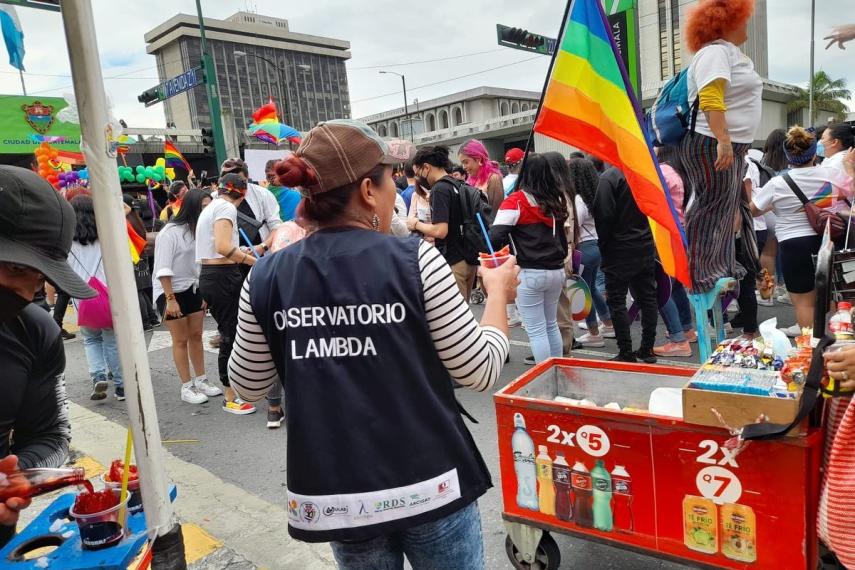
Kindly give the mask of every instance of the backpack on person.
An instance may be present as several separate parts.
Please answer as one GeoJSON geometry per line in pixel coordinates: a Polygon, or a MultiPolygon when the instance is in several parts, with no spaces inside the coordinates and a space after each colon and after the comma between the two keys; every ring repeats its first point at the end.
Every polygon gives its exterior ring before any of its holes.
{"type": "MultiPolygon", "coordinates": [[[[77,321],[79,326],[98,329],[112,328],[113,324],[109,298],[109,292],[105,284],[95,276],[101,264],[102,260],[100,257],[94,272],[91,272],[87,284],[98,294],[93,298],[83,299],[78,302],[77,309],[78,316],[77,321]]],[[[71,253],[83,268],[83,265],[74,253],[71,253]]],[[[84,271],[88,272],[84,267],[84,271]]]]}
{"type": "Polygon", "coordinates": [[[768,166],[748,156],[748,160],[749,160],[756,165],[759,171],[759,188],[764,187],[770,180],[776,176],[776,174],[774,170],[768,166]]]}
{"type": "Polygon", "coordinates": [[[647,112],[645,118],[645,131],[648,139],[654,146],[677,145],[687,133],[694,133],[699,109],[699,97],[690,105],[688,93],[688,67],[668,81],[662,88],[653,105],[647,112]]]}
{"type": "Polygon", "coordinates": [[[476,213],[480,215],[488,231],[494,217],[491,206],[486,196],[481,190],[461,181],[454,180],[452,184],[457,195],[461,214],[461,225],[459,229],[461,241],[461,248],[464,259],[469,265],[478,265],[479,253],[489,251],[483,232],[477,218],[476,213]]]}

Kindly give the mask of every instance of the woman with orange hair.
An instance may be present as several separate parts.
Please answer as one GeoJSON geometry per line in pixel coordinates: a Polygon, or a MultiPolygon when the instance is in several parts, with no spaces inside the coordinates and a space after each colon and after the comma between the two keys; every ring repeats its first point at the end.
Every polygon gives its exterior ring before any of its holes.
{"type": "Polygon", "coordinates": [[[684,31],[687,45],[695,54],[688,72],[689,101],[697,101],[699,111],[694,134],[684,137],[680,147],[680,153],[688,174],[686,183],[691,186],[696,201],[686,214],[686,228],[693,291],[701,292],[711,289],[720,277],[731,276],[741,279],[745,270],[736,262],[733,229],[739,206],[741,181],[745,171],[745,155],[754,138],[761,116],[762,81],[754,69],[753,62],[737,47],[747,41],[747,24],[753,12],[755,0],[702,0],[689,14],[684,31]]]}

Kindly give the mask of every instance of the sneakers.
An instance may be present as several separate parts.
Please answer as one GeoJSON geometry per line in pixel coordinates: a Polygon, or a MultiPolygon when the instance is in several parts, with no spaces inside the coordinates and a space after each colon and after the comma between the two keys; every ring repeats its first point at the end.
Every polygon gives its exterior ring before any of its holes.
{"type": "Polygon", "coordinates": [[[785,292],[779,295],[778,295],[776,300],[780,303],[791,305],[792,305],[792,302],[788,293],[786,292],[785,292]]]}
{"type": "Polygon", "coordinates": [[[602,335],[594,335],[590,333],[586,333],[576,340],[584,347],[589,347],[596,348],[605,346],[604,340],[602,335]]]}
{"type": "Polygon", "coordinates": [[[625,362],[636,363],[637,361],[635,353],[630,352],[620,352],[613,357],[608,360],[618,362],[625,362]]]}
{"type": "Polygon", "coordinates": [[[528,365],[533,365],[536,363],[535,359],[533,355],[529,355],[524,358],[524,363],[528,365]]]}
{"type": "Polygon", "coordinates": [[[681,342],[669,342],[661,346],[655,347],[653,349],[653,353],[658,356],[667,357],[688,357],[692,356],[692,350],[688,341],[681,342]]]}
{"type": "Polygon", "coordinates": [[[577,325],[580,329],[584,330],[588,330],[588,326],[586,322],[586,321],[583,320],[579,322],[578,321],[577,325]]]}
{"type": "Polygon", "coordinates": [[[237,415],[248,415],[256,412],[256,408],[251,404],[244,402],[237,397],[235,400],[230,402],[223,399],[222,409],[226,412],[237,415]]]}
{"type": "Polygon", "coordinates": [[[508,320],[508,327],[511,328],[517,327],[521,325],[522,321],[519,317],[515,317],[508,320]]]}
{"type": "Polygon", "coordinates": [[[605,338],[612,339],[616,338],[615,332],[613,326],[609,326],[601,325],[600,328],[600,335],[605,338]]]}
{"type": "Polygon", "coordinates": [[[650,349],[644,350],[640,349],[634,353],[636,359],[648,364],[654,364],[657,362],[657,358],[654,352],[650,349]]]}
{"type": "Polygon", "coordinates": [[[267,415],[267,428],[272,429],[276,429],[281,427],[282,422],[284,418],[284,412],[281,408],[275,411],[272,410],[268,410],[267,415]]]}
{"type": "Polygon", "coordinates": [[[180,396],[181,400],[187,403],[194,404],[200,404],[208,402],[208,398],[205,394],[200,392],[198,387],[194,382],[190,381],[182,384],[180,396]]]}
{"type": "Polygon", "coordinates": [[[61,331],[61,337],[63,341],[72,340],[76,338],[76,334],[70,332],[62,328],[61,331]]]}
{"type": "Polygon", "coordinates": [[[698,341],[698,336],[696,331],[692,330],[687,330],[689,331],[684,331],[686,336],[687,341],[690,343],[697,343],[698,341]]]}
{"type": "Polygon", "coordinates": [[[92,392],[90,396],[90,400],[97,401],[105,399],[107,396],[108,383],[105,376],[101,375],[93,379],[93,387],[92,392]]]}
{"type": "Polygon", "coordinates": [[[114,395],[117,401],[125,401],[125,396],[124,387],[122,386],[117,386],[116,388],[115,386],[115,391],[114,395]]]}
{"type": "Polygon", "coordinates": [[[207,378],[195,379],[195,387],[199,393],[209,397],[213,397],[217,396],[222,395],[222,390],[219,388],[210,384],[207,378]]]}
{"type": "Polygon", "coordinates": [[[802,329],[797,323],[789,327],[780,329],[789,337],[794,338],[798,337],[802,335],[802,329]]]}

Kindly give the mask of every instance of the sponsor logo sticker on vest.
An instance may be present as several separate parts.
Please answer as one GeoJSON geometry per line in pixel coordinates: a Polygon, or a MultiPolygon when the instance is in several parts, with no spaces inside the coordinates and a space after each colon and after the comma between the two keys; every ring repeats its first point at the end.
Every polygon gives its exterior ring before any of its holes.
{"type": "Polygon", "coordinates": [[[289,523],[293,527],[305,530],[332,530],[365,526],[407,518],[442,507],[460,498],[461,494],[457,471],[455,469],[428,480],[398,488],[363,493],[323,496],[305,496],[288,491],[289,523]]]}

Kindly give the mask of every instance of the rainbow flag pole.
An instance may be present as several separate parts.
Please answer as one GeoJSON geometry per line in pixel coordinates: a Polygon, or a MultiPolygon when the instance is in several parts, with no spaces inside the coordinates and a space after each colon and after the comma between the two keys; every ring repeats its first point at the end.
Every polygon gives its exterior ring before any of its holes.
{"type": "Polygon", "coordinates": [[[569,0],[565,11],[557,45],[551,62],[532,131],[529,136],[528,150],[535,132],[574,146],[600,158],[623,172],[639,209],[647,216],[660,259],[666,272],[689,285],[689,272],[685,236],[653,150],[643,132],[641,111],[612,35],[600,0],[569,0]]]}

